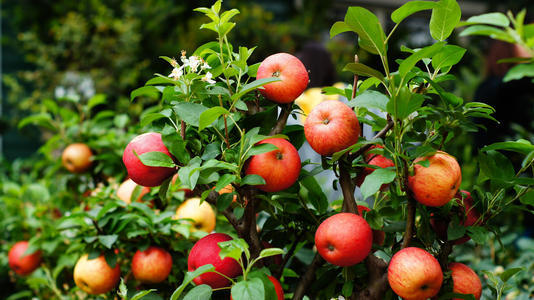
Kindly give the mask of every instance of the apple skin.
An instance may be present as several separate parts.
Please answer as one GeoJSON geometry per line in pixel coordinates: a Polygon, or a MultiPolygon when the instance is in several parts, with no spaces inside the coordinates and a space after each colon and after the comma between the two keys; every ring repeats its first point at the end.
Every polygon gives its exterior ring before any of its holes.
{"type": "Polygon", "coordinates": [[[351,213],[338,213],[324,220],[319,226],[315,234],[315,243],[317,250],[322,257],[331,264],[344,267],[357,264],[365,259],[371,250],[373,239],[372,231],[365,219],[358,215],[351,213]]]}
{"type": "Polygon", "coordinates": [[[31,274],[34,270],[38,268],[41,262],[41,251],[37,251],[33,253],[28,255],[24,255],[29,245],[28,241],[19,241],[13,245],[8,254],[8,262],[11,269],[17,274],[23,276],[31,274]]]}
{"type": "MultiPolygon", "coordinates": [[[[473,200],[469,191],[461,190],[456,194],[455,199],[459,206],[459,210],[457,213],[460,219],[460,224],[466,227],[471,226],[478,224],[482,224],[484,221],[477,221],[480,219],[481,215],[474,206],[473,200]]],[[[446,221],[439,217],[434,217],[431,213],[430,223],[439,238],[445,241],[447,240],[447,228],[448,226],[446,221]]],[[[464,236],[458,239],[450,241],[456,245],[462,244],[470,240],[470,238],[466,233],[464,236]]]]}
{"type": "Polygon", "coordinates": [[[175,215],[175,219],[192,219],[193,223],[190,229],[192,232],[200,230],[207,232],[211,232],[215,229],[216,221],[216,216],[214,211],[210,204],[205,201],[200,204],[200,198],[197,197],[188,199],[181,204],[178,208],[175,215]]]}
{"type": "Polygon", "coordinates": [[[388,267],[388,279],[390,286],[396,294],[406,300],[424,300],[433,297],[439,293],[443,280],[443,274],[439,262],[431,254],[424,250],[416,247],[408,247],[401,250],[394,255],[391,260],[388,267]]]}
{"type": "MultiPolygon", "coordinates": [[[[381,246],[384,244],[385,238],[385,232],[381,230],[372,230],[373,239],[373,243],[381,246]]],[[[367,207],[360,205],[358,205],[357,208],[358,208],[358,212],[360,216],[363,216],[363,211],[370,211],[371,209],[367,207]]]]}
{"type": "MultiPolygon", "coordinates": [[[[220,242],[228,241],[233,239],[229,235],[221,233],[212,233],[197,241],[190,251],[188,258],[188,271],[193,271],[202,266],[208,264],[212,264],[217,272],[221,273],[231,278],[234,278],[242,274],[242,270],[240,264],[235,260],[233,258],[227,257],[221,260],[219,255],[220,251],[218,244],[220,242]]],[[[232,283],[227,279],[213,272],[207,272],[193,279],[194,283],[197,285],[206,284],[210,286],[214,289],[228,286],[232,283]]]]}
{"type": "Polygon", "coordinates": [[[137,251],[133,257],[131,266],[134,277],[140,282],[153,284],[162,282],[166,280],[171,271],[173,262],[170,253],[159,247],[151,246],[144,251],[137,251]]]}
{"type": "Polygon", "coordinates": [[[423,205],[437,207],[445,205],[454,197],[458,190],[462,179],[460,166],[454,157],[442,151],[438,151],[437,153],[431,156],[417,158],[414,162],[414,175],[408,177],[408,186],[411,191],[414,198],[423,205]],[[430,164],[427,168],[416,163],[424,160],[428,160],[430,164]]]}
{"type": "Polygon", "coordinates": [[[284,298],[284,294],[283,289],[280,283],[275,277],[267,275],[268,279],[273,283],[277,296],[277,299],[279,300],[283,300],[284,298]]]}
{"type": "Polygon", "coordinates": [[[77,262],[74,269],[74,281],[79,288],[89,294],[94,295],[107,293],[115,288],[119,281],[120,277],[120,268],[118,264],[116,264],[115,268],[111,268],[107,263],[103,255],[91,260],[88,260],[88,254],[84,254],[77,262]]]}
{"type": "MultiPolygon", "coordinates": [[[[382,155],[378,154],[370,153],[366,153],[365,157],[365,161],[368,165],[372,165],[381,168],[393,167],[395,166],[392,160],[389,159],[382,155]]],[[[361,173],[357,175],[356,180],[356,186],[360,187],[363,183],[367,175],[369,175],[376,170],[372,168],[366,167],[361,171],[361,173]]],[[[383,145],[374,145],[368,149],[371,150],[377,148],[383,148],[383,145]]],[[[383,190],[387,188],[388,184],[383,184],[380,189],[383,190]]]]}
{"type": "MultiPolygon", "coordinates": [[[[474,295],[477,300],[480,299],[482,291],[482,285],[480,279],[476,273],[472,269],[465,265],[461,263],[452,262],[448,266],[449,270],[452,271],[451,275],[453,282],[453,293],[466,294],[466,295],[470,294],[474,295]]],[[[452,300],[460,300],[459,298],[455,298],[452,300]]]]}
{"type": "Polygon", "coordinates": [[[342,102],[335,100],[327,100],[315,106],[307,117],[304,126],[304,131],[306,139],[314,151],[323,156],[328,156],[334,153],[342,150],[354,144],[358,141],[360,134],[360,126],[355,113],[351,108],[342,102]]]}
{"type": "Polygon", "coordinates": [[[252,156],[247,163],[245,170],[246,175],[254,174],[259,175],[265,180],[266,184],[255,186],[259,189],[266,192],[277,192],[288,188],[294,184],[297,180],[301,169],[301,162],[300,157],[295,147],[287,140],[280,138],[271,138],[259,142],[256,144],[272,144],[279,149],[268,152],[252,156]]]}
{"type": "MultiPolygon", "coordinates": [[[[121,183],[117,190],[117,197],[121,200],[128,204],[132,203],[131,202],[132,192],[133,194],[134,190],[138,185],[133,180],[129,179],[128,179],[121,183]]],[[[141,191],[138,198],[136,200],[137,202],[141,202],[143,196],[148,193],[150,192],[150,188],[142,186],[141,187],[141,191]]]]}
{"type": "Polygon", "coordinates": [[[166,179],[175,173],[175,169],[166,167],[152,167],[143,165],[134,152],[138,155],[148,152],[153,152],[157,151],[166,154],[174,160],[174,158],[163,143],[160,133],[150,132],[148,133],[142,134],[132,139],[125,149],[123,155],[123,161],[129,176],[133,181],[142,186],[150,187],[159,186],[166,179]]]}
{"type": "Polygon", "coordinates": [[[302,62],[296,57],[287,53],[278,53],[269,56],[259,65],[257,72],[257,79],[276,77],[280,78],[280,81],[269,83],[263,86],[263,89],[258,89],[263,96],[272,101],[281,104],[292,103],[297,97],[301,95],[308,85],[309,79],[308,73],[302,62]]]}
{"type": "Polygon", "coordinates": [[[83,173],[91,167],[92,163],[92,158],[93,154],[90,148],[86,144],[82,143],[75,143],[67,146],[64,150],[62,154],[62,164],[69,172],[74,173],[83,173]]]}

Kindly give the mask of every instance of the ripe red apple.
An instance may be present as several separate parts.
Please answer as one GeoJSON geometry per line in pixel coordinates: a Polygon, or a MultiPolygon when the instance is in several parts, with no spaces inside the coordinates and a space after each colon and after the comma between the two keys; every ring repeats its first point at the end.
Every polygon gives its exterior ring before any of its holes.
{"type": "Polygon", "coordinates": [[[69,172],[76,173],[83,173],[91,167],[93,154],[90,148],[86,144],[82,143],[75,143],[67,146],[64,150],[62,154],[62,164],[69,172]]]}
{"type": "Polygon", "coordinates": [[[41,252],[37,251],[31,254],[24,255],[29,245],[28,241],[19,241],[13,245],[8,254],[8,262],[11,269],[17,274],[22,276],[31,274],[33,271],[39,267],[41,260],[41,252]]]}
{"type": "MultiPolygon", "coordinates": [[[[188,271],[193,271],[202,266],[208,264],[212,264],[217,272],[221,273],[231,278],[237,277],[243,273],[240,265],[235,259],[228,257],[221,260],[219,255],[220,251],[218,244],[220,242],[228,241],[233,239],[229,235],[221,233],[212,233],[197,241],[191,250],[188,257],[188,271]]],[[[209,272],[210,273],[205,273],[193,279],[194,283],[198,285],[206,284],[215,289],[231,285],[230,281],[217,273],[209,272]]]]}
{"type": "Polygon", "coordinates": [[[281,81],[274,82],[264,85],[260,92],[263,96],[272,101],[281,104],[293,102],[306,88],[309,81],[308,73],[302,62],[296,57],[287,53],[277,53],[266,58],[260,65],[257,72],[257,79],[260,79],[272,77],[278,77],[281,81]]]}
{"type": "Polygon", "coordinates": [[[404,299],[409,300],[421,300],[431,298],[438,294],[443,281],[443,274],[439,262],[431,254],[424,250],[416,247],[409,247],[401,250],[394,255],[391,260],[388,267],[388,280],[391,287],[395,293],[404,299]]]}
{"type": "Polygon", "coordinates": [[[304,126],[304,130],[306,139],[312,148],[321,155],[327,156],[344,149],[356,143],[360,134],[360,126],[355,113],[352,109],[342,102],[335,100],[327,100],[315,106],[307,117],[304,126]]]}
{"type": "Polygon", "coordinates": [[[118,264],[113,268],[110,267],[106,261],[104,255],[102,255],[94,259],[88,260],[88,254],[84,254],[78,261],[75,266],[73,275],[75,283],[79,288],[89,294],[95,295],[109,292],[118,284],[120,277],[120,268],[118,264]]]}
{"type": "Polygon", "coordinates": [[[324,220],[319,226],[315,234],[315,244],[318,252],[325,260],[332,264],[339,266],[351,266],[357,264],[365,259],[371,250],[373,239],[372,231],[365,219],[358,215],[350,213],[339,213],[324,220]]]}
{"type": "Polygon", "coordinates": [[[298,178],[301,167],[300,157],[295,147],[287,140],[280,138],[271,138],[259,142],[258,144],[271,144],[277,147],[279,149],[268,152],[252,156],[248,162],[245,171],[246,175],[254,174],[259,175],[265,180],[266,184],[258,186],[256,187],[266,192],[277,192],[288,188],[294,184],[298,178]]]}
{"type": "Polygon", "coordinates": [[[449,202],[456,194],[461,183],[461,170],[459,165],[454,157],[442,151],[438,151],[437,153],[431,156],[417,158],[414,162],[414,175],[408,177],[408,185],[415,199],[424,205],[436,207],[442,206],[449,202]],[[416,163],[424,160],[428,160],[430,164],[426,167],[416,163]]]}
{"type": "MultiPolygon", "coordinates": [[[[460,263],[453,262],[448,265],[449,270],[453,272],[451,275],[453,282],[453,292],[460,294],[472,294],[477,300],[480,299],[482,291],[482,285],[480,279],[476,273],[470,268],[464,264],[460,263]]],[[[452,300],[460,300],[459,298],[455,298],[452,300]]]]}
{"type": "Polygon", "coordinates": [[[279,300],[283,300],[284,298],[284,294],[283,289],[280,283],[275,277],[271,276],[268,275],[269,280],[273,283],[277,295],[277,299],[279,300]]]}
{"type": "MultiPolygon", "coordinates": [[[[138,185],[132,180],[128,179],[121,183],[117,190],[117,197],[121,200],[128,204],[130,204],[132,195],[135,189],[138,185]]],[[[141,185],[141,190],[139,195],[137,199],[136,200],[137,202],[141,202],[142,197],[146,194],[150,192],[150,188],[142,186],[141,185]]]]}
{"type": "MultiPolygon", "coordinates": [[[[382,245],[384,244],[385,236],[385,232],[381,230],[372,230],[373,239],[373,243],[378,245],[382,245]]],[[[363,211],[370,211],[370,208],[366,207],[362,205],[358,205],[357,208],[358,208],[358,212],[360,216],[363,216],[363,211]]]]}
{"type": "Polygon", "coordinates": [[[123,162],[127,169],[129,177],[135,182],[140,185],[150,187],[159,186],[166,179],[175,173],[175,169],[166,167],[155,167],[145,166],[134,153],[134,151],[138,155],[148,152],[153,152],[157,151],[165,154],[174,159],[174,158],[163,143],[160,133],[149,132],[135,137],[126,147],[123,154],[123,162]]]}
{"type": "Polygon", "coordinates": [[[132,262],[132,273],[137,280],[144,283],[159,283],[165,280],[171,272],[172,264],[172,257],[167,251],[159,247],[151,246],[144,251],[137,251],[133,257],[132,262]]]}
{"type": "MultiPolygon", "coordinates": [[[[364,157],[366,164],[376,166],[382,168],[393,167],[395,166],[392,160],[389,159],[382,155],[378,154],[370,153],[366,153],[364,157]]],[[[356,184],[359,188],[363,183],[367,175],[371,174],[375,169],[369,167],[365,167],[361,172],[361,173],[357,175],[356,180],[356,184]]],[[[368,149],[371,150],[377,148],[383,148],[383,145],[374,145],[368,149]]],[[[388,184],[384,184],[381,186],[381,190],[382,190],[387,188],[388,184]]]]}
{"type": "MultiPolygon", "coordinates": [[[[473,200],[469,191],[461,190],[456,194],[455,199],[459,206],[458,208],[455,207],[451,213],[457,214],[460,220],[460,224],[466,227],[471,226],[482,223],[482,220],[479,221],[481,215],[474,206],[473,200]]],[[[447,240],[447,229],[448,225],[446,221],[438,216],[431,215],[430,223],[439,238],[443,240],[447,240]]],[[[462,244],[470,240],[470,238],[466,233],[464,236],[458,239],[452,241],[455,245],[462,244]]]]}

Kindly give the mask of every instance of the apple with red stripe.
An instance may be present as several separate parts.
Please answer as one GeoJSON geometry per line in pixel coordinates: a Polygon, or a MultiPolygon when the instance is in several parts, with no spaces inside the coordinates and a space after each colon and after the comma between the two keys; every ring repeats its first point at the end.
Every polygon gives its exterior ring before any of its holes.
{"type": "Polygon", "coordinates": [[[276,77],[281,80],[264,85],[260,92],[263,96],[272,101],[281,104],[292,103],[297,97],[301,95],[308,85],[309,79],[308,73],[302,62],[296,57],[287,53],[277,53],[266,58],[260,65],[257,72],[257,79],[276,77]]]}

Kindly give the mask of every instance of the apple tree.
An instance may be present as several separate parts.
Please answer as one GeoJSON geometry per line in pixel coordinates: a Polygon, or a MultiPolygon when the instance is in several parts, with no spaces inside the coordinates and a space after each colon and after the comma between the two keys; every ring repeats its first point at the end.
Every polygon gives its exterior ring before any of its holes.
{"type": "MultiPolygon", "coordinates": [[[[461,134],[484,129],[476,122],[481,118],[493,120],[494,108],[481,102],[465,101],[447,89],[456,79],[450,70],[461,62],[466,50],[447,41],[461,20],[461,9],[455,0],[407,2],[390,15],[395,26],[387,33],[375,15],[365,7],[349,7],[344,19],[332,25],[330,37],[343,33],[358,34],[358,47],[379,58],[381,68],[373,68],[358,61],[347,62],[344,70],[354,74],[354,83],[343,88],[325,87],[322,92],[348,100],[325,100],[308,111],[293,102],[307,86],[308,75],[302,63],[290,54],[276,54],[255,65],[248,61],[256,47],[233,46],[227,34],[240,28],[231,20],[240,10],[222,10],[220,1],[194,11],[205,15],[207,22],[199,28],[210,31],[216,39],[193,50],[182,50],[176,58],[161,56],[169,65],[168,73],[158,74],[130,94],[132,103],[151,97],[139,120],[105,110],[92,115],[94,107],[105,102],[98,97],[81,104],[73,103],[70,111],[49,100],[48,111],[23,120],[21,126],[34,122],[56,133],[42,149],[49,161],[54,160],[53,151],[73,142],[86,141],[93,152],[92,167],[87,173],[62,175],[61,187],[41,186],[31,195],[40,203],[37,193],[59,195],[75,190],[77,197],[65,196],[64,213],[58,220],[29,224],[36,235],[30,240],[28,254],[42,248],[45,271],[27,282],[34,288],[45,285],[49,295],[62,299],[110,292],[122,276],[118,295],[124,299],[154,298],[187,299],[327,299],[341,297],[353,299],[428,299],[480,299],[483,287],[481,275],[457,261],[454,249],[466,243],[482,245],[502,235],[497,219],[503,214],[523,210],[529,213],[532,202],[534,147],[528,140],[500,142],[480,149],[477,158],[478,172],[472,186],[462,186],[462,161],[447,153],[461,134]],[[428,29],[436,43],[415,50],[402,46],[403,57],[388,57],[389,42],[401,22],[418,11],[432,11],[428,29]],[[329,199],[324,185],[315,176],[328,169],[336,178],[327,184],[341,191],[343,199],[329,199]],[[317,161],[301,158],[297,151],[306,142],[322,157],[317,161]],[[516,166],[502,153],[517,152],[523,160],[516,166]],[[288,125],[288,119],[306,115],[304,124],[288,125]],[[362,136],[363,125],[375,131],[374,136],[362,136]],[[121,158],[132,183],[121,183],[126,177],[121,158]],[[48,230],[38,233],[38,225],[47,225],[48,230]]],[[[511,277],[525,270],[513,267],[498,275],[485,271],[484,295],[501,299],[511,277]]],[[[506,27],[501,15],[491,14],[467,20],[465,34],[488,33],[478,23],[506,27]]],[[[528,25],[520,28],[516,19],[517,41],[532,50],[532,30],[528,25]]],[[[55,158],[55,167],[46,173],[48,177],[65,172],[55,158]]],[[[25,188],[8,186],[14,198],[25,188]]]]}

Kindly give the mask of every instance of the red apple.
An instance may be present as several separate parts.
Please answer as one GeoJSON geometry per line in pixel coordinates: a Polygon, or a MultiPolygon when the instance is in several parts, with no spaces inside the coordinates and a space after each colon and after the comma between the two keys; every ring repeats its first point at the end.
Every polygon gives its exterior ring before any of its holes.
{"type": "Polygon", "coordinates": [[[80,143],[75,143],[67,146],[64,150],[62,154],[62,163],[65,168],[70,172],[75,173],[83,173],[91,167],[93,154],[90,148],[86,144],[80,143]]]}
{"type": "Polygon", "coordinates": [[[283,289],[280,283],[275,277],[271,276],[268,275],[269,280],[273,283],[277,295],[277,299],[279,300],[283,300],[284,298],[284,294],[283,289]]]}
{"type": "MultiPolygon", "coordinates": [[[[378,245],[382,245],[384,244],[385,236],[385,232],[380,230],[372,230],[373,239],[373,243],[377,244],[378,245]]],[[[358,212],[360,216],[363,216],[363,211],[369,211],[371,210],[367,207],[360,205],[358,205],[357,208],[358,208],[358,212]]]]}
{"type": "Polygon", "coordinates": [[[355,113],[352,109],[342,102],[335,100],[327,100],[315,106],[307,117],[304,126],[305,137],[312,148],[321,155],[326,156],[331,155],[336,152],[340,151],[356,143],[360,134],[360,126],[355,113]]]}
{"type": "Polygon", "coordinates": [[[132,262],[132,273],[137,280],[144,283],[159,283],[165,280],[171,272],[172,264],[172,258],[168,251],[161,248],[153,246],[151,246],[144,251],[137,251],[133,257],[132,262]]]}
{"type": "MultiPolygon", "coordinates": [[[[233,239],[229,235],[221,233],[212,233],[197,241],[191,250],[188,257],[188,271],[193,271],[202,266],[208,264],[212,264],[217,272],[221,273],[231,278],[241,275],[242,271],[240,264],[235,260],[233,258],[227,257],[221,260],[219,255],[220,251],[218,244],[220,242],[228,241],[233,239]]],[[[225,287],[230,285],[230,281],[222,276],[210,271],[209,273],[205,273],[193,279],[194,283],[198,285],[205,284],[210,285],[213,289],[225,287]]]]}
{"type": "Polygon", "coordinates": [[[281,81],[274,82],[264,85],[260,92],[263,96],[272,101],[281,104],[293,102],[307,87],[309,80],[308,73],[305,67],[301,61],[293,55],[286,53],[277,53],[266,58],[260,65],[257,72],[257,79],[260,79],[272,77],[278,77],[281,81]]]}
{"type": "MultiPolygon", "coordinates": [[[[366,155],[364,156],[366,164],[376,166],[380,168],[394,167],[395,166],[392,160],[389,159],[382,155],[378,154],[370,153],[366,153],[366,155]]],[[[365,167],[361,172],[361,173],[357,175],[356,180],[356,184],[359,188],[363,183],[367,175],[371,174],[376,169],[368,167],[365,167]]],[[[383,145],[374,145],[369,148],[369,150],[377,148],[383,148],[383,145]]],[[[384,184],[381,186],[381,190],[382,190],[387,188],[388,184],[384,184]]]]}
{"type": "Polygon", "coordinates": [[[328,218],[320,224],[315,234],[315,244],[318,252],[325,260],[332,264],[339,266],[351,266],[357,264],[365,259],[371,250],[373,239],[372,231],[365,219],[358,215],[350,213],[339,213],[328,218]]]}
{"type": "Polygon", "coordinates": [[[256,187],[266,192],[277,192],[288,188],[294,184],[298,178],[301,167],[300,157],[295,147],[287,140],[280,138],[271,138],[259,142],[258,144],[271,144],[277,147],[279,149],[268,152],[252,156],[248,162],[245,171],[246,175],[254,174],[259,175],[265,180],[266,184],[258,186],[256,187]]]}
{"type": "Polygon", "coordinates": [[[437,153],[431,156],[417,158],[414,162],[414,175],[408,177],[408,185],[414,198],[422,204],[429,206],[438,207],[447,204],[456,194],[461,183],[461,170],[459,165],[454,157],[442,151],[437,151],[437,153]],[[429,166],[426,167],[416,163],[425,160],[429,160],[429,166]]]}
{"type": "MultiPolygon", "coordinates": [[[[474,206],[473,200],[470,193],[464,190],[461,190],[456,194],[455,199],[456,203],[459,205],[458,210],[453,209],[453,213],[457,214],[460,219],[460,224],[466,227],[471,226],[482,223],[484,221],[479,221],[481,215],[474,206]]],[[[438,216],[431,215],[430,223],[439,238],[443,240],[447,240],[447,222],[438,216]]],[[[452,241],[456,245],[465,243],[471,239],[466,233],[463,237],[452,241]]]]}
{"type": "Polygon", "coordinates": [[[436,296],[440,290],[443,280],[443,274],[439,262],[429,253],[422,249],[414,247],[409,247],[401,250],[394,255],[391,260],[388,267],[388,279],[390,286],[396,294],[406,300],[423,300],[436,296]]]}
{"type": "Polygon", "coordinates": [[[75,266],[73,275],[75,283],[80,289],[91,295],[103,294],[112,290],[118,283],[120,279],[120,268],[118,264],[113,268],[110,267],[106,261],[104,255],[102,255],[94,259],[89,260],[87,254],[84,254],[78,261],[75,266]]]}
{"type": "MultiPolygon", "coordinates": [[[[453,292],[460,294],[472,294],[477,300],[480,299],[482,291],[482,285],[480,279],[476,273],[470,268],[464,264],[460,263],[453,262],[448,265],[449,270],[452,271],[451,275],[453,282],[453,292]]],[[[459,298],[455,298],[452,300],[460,300],[459,298]]]]}
{"type": "Polygon", "coordinates": [[[22,276],[31,274],[33,271],[39,267],[41,260],[41,252],[37,251],[31,254],[24,255],[29,245],[28,241],[21,241],[14,244],[10,250],[8,254],[8,262],[11,269],[17,274],[22,276]]]}
{"type": "Polygon", "coordinates": [[[163,143],[160,133],[149,132],[135,137],[126,147],[123,154],[123,161],[127,169],[130,178],[139,185],[149,187],[159,186],[166,179],[175,173],[175,169],[167,167],[155,167],[145,166],[134,153],[134,151],[138,155],[148,152],[161,152],[174,159],[174,158],[163,143]]]}

